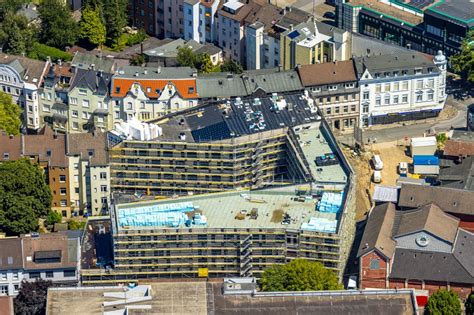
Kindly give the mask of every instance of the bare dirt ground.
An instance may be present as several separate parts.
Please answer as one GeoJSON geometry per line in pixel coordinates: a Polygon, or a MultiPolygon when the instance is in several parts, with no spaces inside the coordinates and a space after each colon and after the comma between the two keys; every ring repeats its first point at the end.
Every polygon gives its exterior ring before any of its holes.
{"type": "Polygon", "coordinates": [[[357,221],[364,219],[366,213],[371,207],[371,197],[374,191],[375,185],[372,180],[373,169],[370,160],[375,153],[380,155],[384,165],[382,172],[382,185],[395,186],[399,176],[398,171],[398,164],[401,162],[411,162],[411,157],[406,155],[407,145],[404,141],[393,142],[377,143],[367,147],[365,152],[363,152],[359,155],[354,154],[351,149],[345,148],[344,151],[346,157],[356,173],[357,177],[356,205],[357,209],[356,218],[357,221]]]}

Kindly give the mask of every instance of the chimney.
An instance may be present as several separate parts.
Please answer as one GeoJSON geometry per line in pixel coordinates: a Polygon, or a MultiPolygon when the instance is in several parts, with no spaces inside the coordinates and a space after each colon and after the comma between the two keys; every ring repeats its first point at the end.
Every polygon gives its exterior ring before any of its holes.
{"type": "Polygon", "coordinates": [[[62,64],[62,60],[60,59],[59,58],[57,62],[60,67],[62,64]]]}
{"type": "Polygon", "coordinates": [[[138,77],[139,75],[139,73],[137,72],[135,72],[135,77],[138,77]]]}
{"type": "Polygon", "coordinates": [[[143,73],[146,75],[148,73],[147,68],[146,70],[145,68],[143,73]]]}
{"type": "Polygon", "coordinates": [[[98,76],[101,77],[103,76],[103,71],[101,70],[98,71],[98,76]]]}
{"type": "Polygon", "coordinates": [[[278,72],[282,72],[283,68],[282,65],[279,65],[278,68],[278,72]]]}
{"type": "Polygon", "coordinates": [[[160,74],[161,72],[161,66],[158,66],[157,73],[160,74]]]}
{"type": "Polygon", "coordinates": [[[292,29],[293,31],[293,24],[291,24],[289,26],[291,31],[292,29]]]}

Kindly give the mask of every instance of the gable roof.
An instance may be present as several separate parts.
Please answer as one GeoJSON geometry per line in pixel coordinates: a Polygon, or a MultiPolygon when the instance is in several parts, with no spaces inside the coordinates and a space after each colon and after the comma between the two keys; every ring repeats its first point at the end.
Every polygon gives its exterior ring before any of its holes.
{"type": "Polygon", "coordinates": [[[470,156],[464,159],[463,159],[461,164],[455,164],[448,167],[444,167],[440,169],[440,174],[438,175],[438,179],[443,187],[448,187],[452,188],[469,190],[474,191],[474,156],[470,156]]]}
{"type": "Polygon", "coordinates": [[[316,86],[326,84],[333,84],[338,83],[356,81],[357,79],[352,59],[345,61],[339,61],[308,65],[303,65],[298,68],[298,72],[301,79],[302,84],[306,87],[311,86],[316,86]]]}
{"type": "Polygon", "coordinates": [[[43,269],[66,268],[76,268],[77,262],[77,257],[70,257],[68,249],[69,244],[67,234],[58,232],[57,233],[39,234],[39,237],[22,236],[23,246],[23,261],[25,268],[30,270],[43,269]],[[60,258],[60,262],[37,263],[35,260],[39,255],[44,258],[52,257],[52,256],[60,258]]]}
{"type": "Polygon", "coordinates": [[[104,166],[108,164],[108,157],[106,149],[107,143],[106,133],[97,130],[92,133],[86,133],[68,134],[68,155],[80,155],[83,160],[89,160],[92,166],[104,166]]]}
{"type": "Polygon", "coordinates": [[[6,270],[19,269],[23,268],[23,261],[21,239],[19,238],[4,238],[0,240],[0,270],[6,270]]]}
{"type": "Polygon", "coordinates": [[[373,250],[376,250],[388,258],[392,257],[395,250],[396,243],[392,238],[392,231],[395,215],[395,205],[392,203],[385,203],[375,207],[370,213],[359,248],[357,256],[360,257],[373,250]]]}
{"type": "Polygon", "coordinates": [[[96,71],[80,69],[76,69],[76,74],[70,85],[70,90],[77,88],[86,88],[90,90],[94,93],[104,95],[108,95],[109,87],[112,75],[108,73],[105,73],[100,71],[96,71]]]}
{"type": "Polygon", "coordinates": [[[67,167],[66,150],[66,136],[63,134],[56,134],[50,127],[46,126],[36,135],[24,135],[24,150],[23,155],[37,157],[40,162],[48,162],[49,166],[63,167],[67,167]]]}
{"type": "Polygon", "coordinates": [[[450,139],[446,141],[443,154],[446,156],[456,156],[454,157],[463,156],[469,156],[474,155],[474,142],[459,140],[454,139],[450,139]]]}
{"type": "Polygon", "coordinates": [[[402,184],[398,204],[400,207],[411,208],[416,208],[430,203],[434,203],[440,207],[443,211],[455,214],[461,214],[474,215],[474,209],[473,205],[474,195],[474,191],[463,190],[437,186],[426,186],[407,184],[402,184]]]}
{"type": "Polygon", "coordinates": [[[304,89],[301,83],[297,73],[293,70],[281,71],[277,68],[273,69],[260,70],[252,71],[248,71],[242,74],[241,76],[247,90],[248,96],[260,89],[264,91],[268,94],[274,93],[289,92],[300,91],[304,89]]]}
{"type": "Polygon", "coordinates": [[[13,55],[8,55],[0,52],[0,64],[7,64],[14,68],[20,75],[25,82],[31,83],[39,87],[41,84],[44,76],[47,72],[49,68],[49,64],[47,62],[36,60],[21,56],[13,55]]]}
{"type": "Polygon", "coordinates": [[[413,211],[398,211],[397,214],[398,219],[396,224],[394,226],[393,233],[393,237],[398,237],[422,231],[430,232],[432,234],[452,244],[454,243],[458,228],[459,223],[459,219],[446,214],[435,204],[430,204],[413,211]]]}

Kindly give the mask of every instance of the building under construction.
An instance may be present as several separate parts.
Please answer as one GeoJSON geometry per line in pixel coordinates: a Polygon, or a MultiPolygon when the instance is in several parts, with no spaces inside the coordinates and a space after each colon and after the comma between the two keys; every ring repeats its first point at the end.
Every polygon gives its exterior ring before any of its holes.
{"type": "Polygon", "coordinates": [[[313,104],[303,96],[287,96],[264,99],[242,100],[238,99],[197,109],[169,117],[159,125],[163,131],[159,139],[148,141],[122,141],[113,152],[114,171],[113,182],[116,188],[128,192],[148,190],[158,194],[175,194],[173,198],[123,203],[117,197],[111,211],[112,231],[114,247],[114,267],[110,270],[82,270],[82,280],[85,285],[108,282],[124,282],[159,277],[204,277],[259,276],[269,266],[296,258],[304,258],[322,263],[342,276],[354,233],[355,201],[353,197],[352,172],[325,123],[318,116],[313,104]],[[137,169],[123,171],[131,165],[137,169]]]}

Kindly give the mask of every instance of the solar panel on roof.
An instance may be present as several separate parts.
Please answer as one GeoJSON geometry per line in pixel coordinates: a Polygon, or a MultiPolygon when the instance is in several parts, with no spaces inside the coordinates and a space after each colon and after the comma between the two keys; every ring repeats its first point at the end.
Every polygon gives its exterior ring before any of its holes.
{"type": "Polygon", "coordinates": [[[288,34],[288,37],[291,39],[293,39],[299,36],[300,35],[298,31],[299,30],[296,30],[292,31],[292,32],[288,34]]]}

